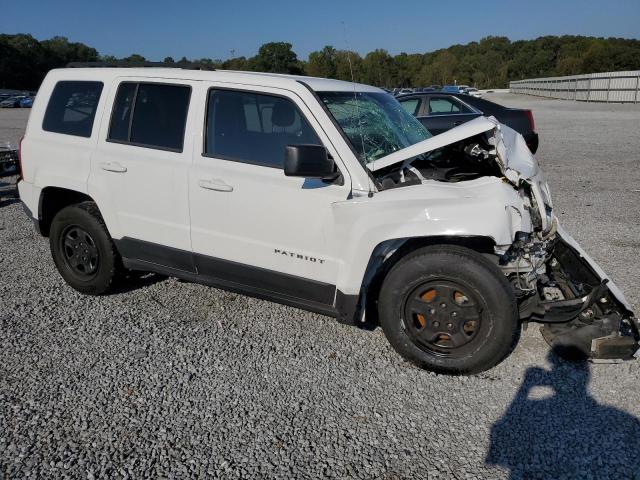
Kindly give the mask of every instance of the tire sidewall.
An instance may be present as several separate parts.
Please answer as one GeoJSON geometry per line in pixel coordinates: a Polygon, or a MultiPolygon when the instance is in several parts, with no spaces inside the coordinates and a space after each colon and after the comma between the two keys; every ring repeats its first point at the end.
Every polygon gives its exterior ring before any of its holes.
{"type": "Polygon", "coordinates": [[[514,342],[518,327],[517,314],[514,297],[504,276],[493,264],[476,252],[460,247],[426,247],[400,261],[388,274],[383,284],[379,300],[379,313],[381,326],[389,342],[403,357],[424,368],[444,373],[475,373],[492,367],[508,354],[514,342]],[[422,283],[433,280],[444,280],[456,282],[469,289],[480,299],[484,309],[482,321],[490,323],[481,338],[475,339],[474,350],[462,357],[456,358],[438,355],[424,350],[417,346],[405,330],[404,308],[406,296],[422,283]]]}

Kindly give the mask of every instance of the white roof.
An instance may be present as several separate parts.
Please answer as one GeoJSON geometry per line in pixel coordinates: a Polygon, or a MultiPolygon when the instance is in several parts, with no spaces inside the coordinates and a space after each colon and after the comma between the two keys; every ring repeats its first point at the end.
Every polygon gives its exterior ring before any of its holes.
{"type": "Polygon", "coordinates": [[[91,68],[73,68],[52,70],[52,74],[67,78],[72,77],[79,79],[100,79],[120,77],[141,77],[175,79],[202,81],[213,81],[277,87],[284,88],[292,88],[301,81],[305,83],[312,89],[316,91],[351,91],[356,90],[362,92],[384,92],[379,88],[367,85],[338,80],[314,77],[281,74],[222,70],[214,70],[210,71],[175,68],[149,67],[131,68],[89,67],[91,68]]]}

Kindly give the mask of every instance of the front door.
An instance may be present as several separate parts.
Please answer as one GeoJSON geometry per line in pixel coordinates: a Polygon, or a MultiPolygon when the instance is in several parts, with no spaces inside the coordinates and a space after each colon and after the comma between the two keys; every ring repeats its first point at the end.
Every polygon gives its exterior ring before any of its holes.
{"type": "Polygon", "coordinates": [[[247,288],[257,294],[310,305],[333,305],[338,265],[337,254],[328,247],[333,231],[332,203],[346,200],[350,193],[350,179],[345,168],[341,166],[334,149],[302,101],[290,91],[265,87],[249,90],[218,88],[212,85],[207,94],[204,131],[201,150],[195,148],[193,164],[189,176],[189,189],[191,220],[191,235],[195,261],[199,273],[247,288]],[[283,171],[285,147],[294,144],[323,144],[336,159],[343,177],[331,183],[310,179],[286,177],[283,171]]]}

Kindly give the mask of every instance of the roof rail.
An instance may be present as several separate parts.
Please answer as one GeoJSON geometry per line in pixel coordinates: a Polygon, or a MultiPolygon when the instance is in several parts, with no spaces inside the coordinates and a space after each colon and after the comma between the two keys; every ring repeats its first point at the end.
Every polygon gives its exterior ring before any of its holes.
{"type": "Polygon", "coordinates": [[[97,61],[95,62],[71,62],[66,65],[67,68],[148,68],[152,67],[159,68],[177,68],[191,70],[203,70],[214,71],[214,68],[202,63],[194,62],[177,62],[173,63],[159,62],[147,62],[105,61],[97,61]]]}

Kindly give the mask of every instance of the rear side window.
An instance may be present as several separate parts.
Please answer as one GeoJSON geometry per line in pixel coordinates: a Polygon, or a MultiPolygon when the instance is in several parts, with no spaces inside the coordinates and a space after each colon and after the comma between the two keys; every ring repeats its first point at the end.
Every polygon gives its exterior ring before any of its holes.
{"type": "Polygon", "coordinates": [[[92,130],[97,107],[103,87],[103,82],[75,81],[60,81],[55,86],[48,103],[42,126],[43,130],[56,133],[85,137],[90,137],[92,130]]]}
{"type": "Polygon", "coordinates": [[[208,99],[206,133],[204,155],[269,167],[283,168],[286,145],[307,144],[321,145],[319,138],[292,101],[282,97],[247,92],[224,90],[211,90],[208,99]]]}
{"type": "Polygon", "coordinates": [[[191,90],[190,86],[184,86],[149,83],[136,83],[126,82],[120,84],[113,107],[108,139],[112,141],[146,147],[163,149],[181,152],[183,148],[185,130],[191,90]]]}
{"type": "Polygon", "coordinates": [[[417,98],[414,98],[410,99],[400,100],[400,103],[405,110],[412,115],[416,115],[418,108],[420,104],[420,100],[417,98]]]}
{"type": "Polygon", "coordinates": [[[432,97],[429,101],[429,113],[436,115],[441,114],[464,113],[472,113],[470,109],[466,108],[466,107],[455,100],[443,97],[432,97]]]}

